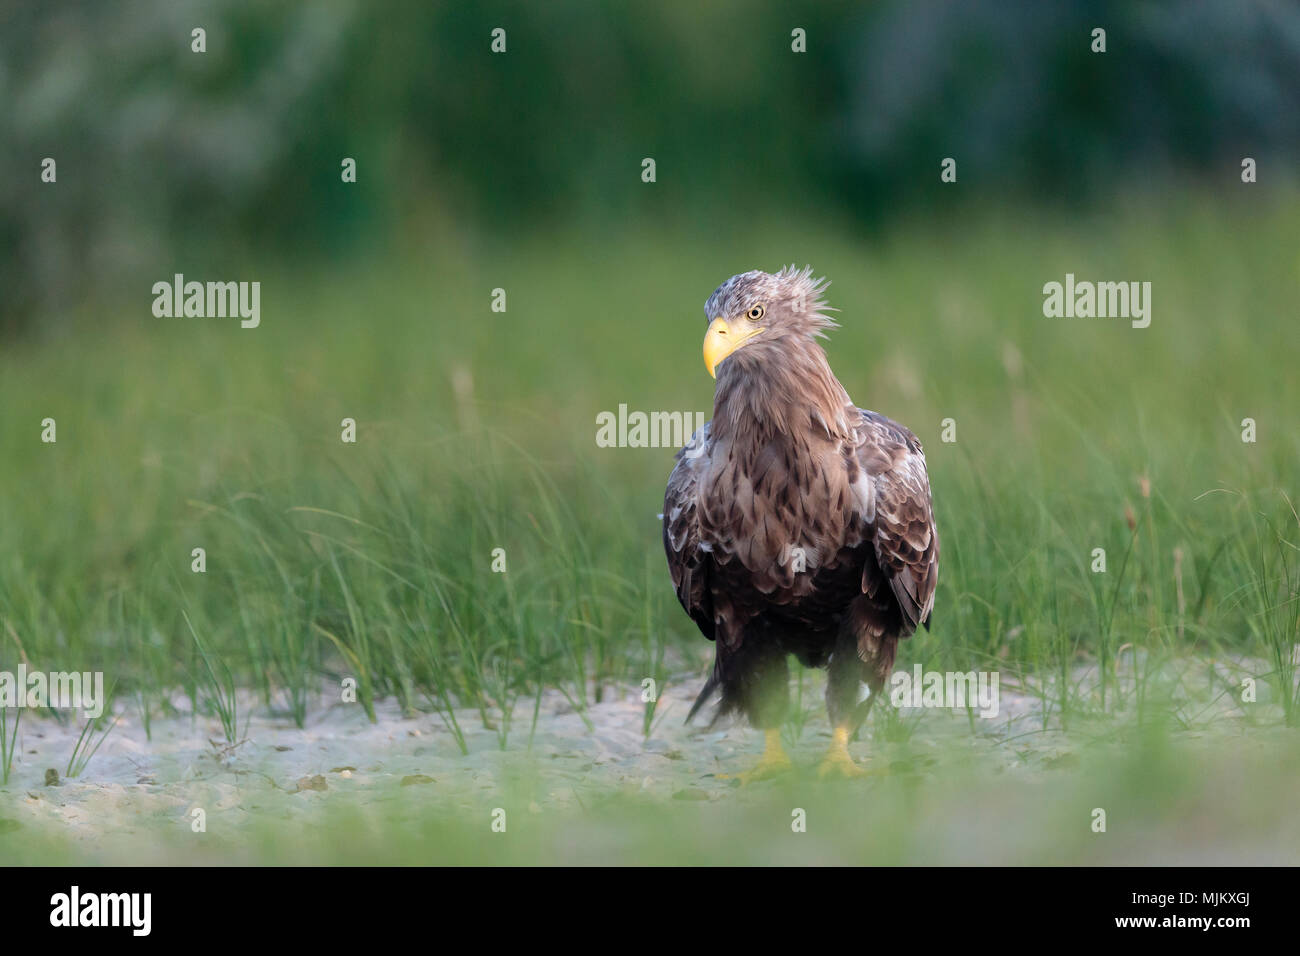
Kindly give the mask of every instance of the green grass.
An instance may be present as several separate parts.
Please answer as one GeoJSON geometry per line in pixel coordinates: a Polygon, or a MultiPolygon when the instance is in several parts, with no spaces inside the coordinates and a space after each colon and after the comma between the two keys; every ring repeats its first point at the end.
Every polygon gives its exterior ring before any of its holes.
{"type": "Polygon", "coordinates": [[[96,735],[96,719],[87,719],[69,758],[64,774],[66,778],[73,779],[79,777],[86,769],[96,753],[105,741],[117,723],[117,718],[107,722],[107,726],[96,735]]]}
{"type": "Polygon", "coordinates": [[[12,771],[18,731],[21,722],[22,708],[13,708],[10,716],[11,709],[7,707],[0,707],[0,786],[7,786],[12,771]]]}
{"type": "Polygon", "coordinates": [[[257,687],[264,705],[303,723],[319,680],[355,679],[361,704],[394,695],[409,709],[436,709],[463,744],[453,708],[472,708],[505,742],[532,733],[538,690],[560,687],[580,713],[612,683],[706,668],[712,650],[676,606],[661,558],[657,518],[672,450],[596,448],[595,415],[604,409],[709,410],[712,389],[699,354],[705,296],[734,271],[807,261],[829,276],[842,325],[827,345],[833,366],[856,401],[909,424],[926,445],[943,551],[933,630],[903,647],[899,666],[993,668],[1039,684],[1054,720],[1131,709],[1150,718],[1149,701],[1114,682],[1116,660],[1130,653],[1150,670],[1183,655],[1254,658],[1291,724],[1300,722],[1291,649],[1299,638],[1296,491],[1300,446],[1295,341],[1297,196],[1277,193],[1259,201],[1131,202],[1084,214],[980,212],[864,237],[836,223],[789,228],[787,216],[716,224],[664,223],[614,235],[563,234],[506,241],[436,230],[398,257],[251,273],[262,282],[262,328],[244,332],[235,321],[153,319],[147,293],[76,316],[72,335],[8,345],[0,358],[0,668],[99,669],[148,716],[169,713],[179,688],[199,713],[218,715],[231,744],[238,735],[232,688],[257,687]],[[1040,288],[1065,276],[1153,282],[1153,325],[1141,331],[1120,320],[1044,319],[1040,288]],[[1080,688],[1070,676],[1081,662],[1099,668],[1100,688],[1080,688]],[[43,418],[57,419],[57,445],[38,441],[43,418]],[[357,419],[358,443],[339,441],[344,417],[357,419]],[[489,311],[493,288],[508,290],[508,312],[489,311]],[[1106,549],[1107,574],[1091,573],[1092,548],[1106,549]],[[1257,421],[1258,443],[1239,440],[1244,417],[1257,421]],[[957,442],[940,442],[942,419],[956,419],[957,442]],[[190,571],[195,547],[206,549],[206,574],[190,571]],[[508,572],[492,573],[493,548],[505,549],[508,572]]]}

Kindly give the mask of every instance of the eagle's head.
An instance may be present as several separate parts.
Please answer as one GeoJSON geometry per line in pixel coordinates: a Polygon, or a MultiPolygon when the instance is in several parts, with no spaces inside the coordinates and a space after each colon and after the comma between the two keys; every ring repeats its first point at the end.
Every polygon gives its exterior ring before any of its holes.
{"type": "Polygon", "coordinates": [[[755,270],[733,276],[716,289],[706,302],[705,313],[709,323],[703,346],[704,359],[710,375],[716,378],[718,365],[744,348],[746,361],[758,363],[775,358],[791,349],[807,347],[815,337],[836,324],[825,312],[830,310],[821,295],[829,284],[826,280],[813,278],[810,266],[801,270],[789,266],[774,274],[755,270]]]}

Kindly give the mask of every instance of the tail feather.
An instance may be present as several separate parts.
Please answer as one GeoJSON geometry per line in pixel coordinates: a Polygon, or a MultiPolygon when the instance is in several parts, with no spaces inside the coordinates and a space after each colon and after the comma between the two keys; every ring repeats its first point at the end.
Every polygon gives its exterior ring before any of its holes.
{"type": "Polygon", "coordinates": [[[706,703],[718,686],[719,681],[715,670],[708,679],[694,702],[692,707],[686,718],[685,724],[690,724],[693,719],[702,706],[706,703]]]}

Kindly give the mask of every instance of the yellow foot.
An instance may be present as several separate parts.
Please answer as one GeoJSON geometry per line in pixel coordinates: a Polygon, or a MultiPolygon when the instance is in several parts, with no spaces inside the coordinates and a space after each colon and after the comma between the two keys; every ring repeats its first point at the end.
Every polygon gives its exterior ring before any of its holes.
{"type": "Polygon", "coordinates": [[[764,752],[757,766],[749,771],[738,774],[719,774],[717,779],[738,779],[742,785],[776,776],[789,771],[792,764],[781,746],[779,730],[766,730],[765,734],[766,742],[764,752]]]}
{"type": "Polygon", "coordinates": [[[832,743],[819,768],[819,777],[824,778],[831,776],[843,777],[847,778],[863,776],[866,772],[854,763],[847,749],[849,734],[848,728],[835,728],[832,743]]]}

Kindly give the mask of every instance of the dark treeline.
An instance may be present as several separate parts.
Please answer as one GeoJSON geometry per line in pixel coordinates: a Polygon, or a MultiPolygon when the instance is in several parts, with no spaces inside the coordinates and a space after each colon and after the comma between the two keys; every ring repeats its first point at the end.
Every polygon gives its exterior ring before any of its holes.
{"type": "Polygon", "coordinates": [[[486,232],[543,226],[560,221],[613,221],[797,202],[869,223],[955,197],[937,189],[941,159],[955,157],[961,194],[1081,203],[1105,184],[1155,185],[1167,174],[1232,176],[1243,155],[1290,171],[1300,139],[1300,5],[1254,0],[1165,4],[927,0],[879,4],[754,0],[701,4],[506,0],[490,5],[339,1],[296,4],[151,0],[115,4],[81,1],[0,11],[0,335],[38,326],[94,289],[237,265],[252,256],[326,257],[390,239],[411,213],[430,212],[486,232]],[[358,182],[341,189],[340,163],[355,157],[358,182]],[[655,189],[641,189],[642,160],[656,162],[655,189]],[[40,182],[46,157],[56,160],[56,184],[40,182]],[[193,52],[193,29],[204,29],[206,53],[193,52]],[[1093,53],[1095,28],[1105,29],[1105,53],[1093,53]],[[505,53],[491,50],[495,28],[504,29],[505,53]]]}

